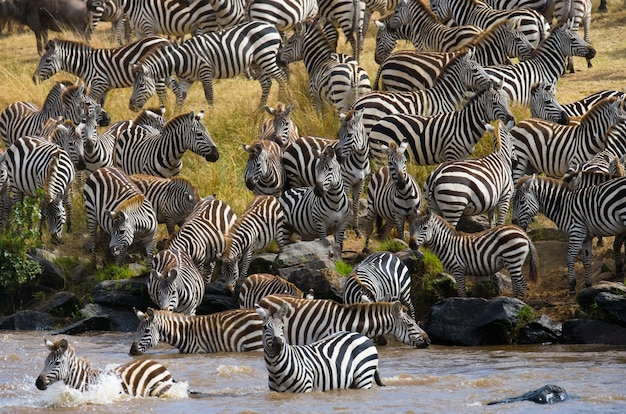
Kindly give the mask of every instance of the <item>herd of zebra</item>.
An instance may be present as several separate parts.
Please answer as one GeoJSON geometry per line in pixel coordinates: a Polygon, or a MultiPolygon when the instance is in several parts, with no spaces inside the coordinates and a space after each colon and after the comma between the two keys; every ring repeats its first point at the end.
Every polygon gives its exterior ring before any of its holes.
{"type": "MultiPolygon", "coordinates": [[[[32,80],[40,83],[63,71],[79,77],[82,82],[55,82],[42,106],[27,102],[14,102],[0,112],[0,132],[5,148],[0,156],[0,225],[8,223],[17,200],[42,194],[41,211],[53,241],[61,242],[64,228],[71,232],[71,192],[78,188],[84,199],[89,237],[88,248],[95,264],[98,229],[110,237],[109,250],[121,265],[131,244],[141,244],[147,256],[149,294],[159,309],[137,310],[139,337],[129,352],[138,356],[162,340],[184,352],[237,352],[263,349],[271,390],[299,392],[337,388],[369,388],[380,380],[375,342],[388,334],[413,347],[429,346],[428,335],[417,325],[410,292],[411,275],[396,255],[383,252],[368,254],[375,222],[382,238],[394,228],[403,240],[407,221],[411,249],[429,246],[456,280],[459,297],[467,296],[465,276],[491,275],[505,267],[511,275],[514,296],[523,300],[527,286],[521,270],[528,255],[530,278],[538,276],[537,253],[525,230],[537,213],[542,213],[569,235],[568,289],[575,294],[574,260],[582,249],[586,285],[590,285],[591,238],[614,236],[616,272],[623,270],[621,247],[626,228],[623,168],[626,146],[622,91],[601,91],[565,106],[557,103],[555,85],[575,56],[586,58],[589,65],[596,52],[589,41],[590,0],[429,0],[221,0],[90,0],[94,27],[100,21],[114,21],[117,37],[124,45],[98,49],[79,41],[54,39],[47,43],[32,80]],[[231,78],[242,74],[261,83],[260,107],[270,114],[254,142],[243,145],[248,154],[243,180],[255,197],[240,215],[216,195],[201,197],[194,183],[180,176],[187,149],[212,162],[220,161],[220,152],[203,121],[204,111],[182,112],[190,86],[199,79],[209,106],[214,104],[213,79],[231,78]],[[248,274],[252,255],[275,241],[281,251],[295,233],[303,240],[319,239],[336,259],[341,258],[348,226],[359,236],[363,227],[366,257],[347,278],[342,305],[329,300],[303,298],[299,288],[274,275],[248,274]],[[289,64],[302,60],[308,77],[308,93],[318,116],[334,110],[339,120],[337,139],[300,135],[291,115],[296,103],[266,106],[273,80],[279,82],[279,97],[289,85],[289,64]],[[219,260],[222,276],[242,308],[210,315],[195,315],[219,260]],[[379,69],[373,84],[361,64],[365,30],[372,12],[378,12],[375,56],[379,69]],[[105,109],[108,91],[132,86],[129,107],[137,117],[112,123],[105,109]],[[456,230],[460,217],[487,214],[492,228],[469,235],[456,230]],[[155,92],[164,105],[168,87],[176,97],[174,116],[167,121],[164,107],[144,107],[155,92]],[[407,164],[437,165],[422,185],[407,170],[407,164]],[[471,159],[477,144],[486,132],[493,136],[493,153],[471,159]],[[154,254],[158,224],[165,224],[169,236],[164,249],[154,254]],[[515,123],[511,103],[530,107],[532,118],[515,123]],[[351,45],[352,55],[337,53],[338,27],[351,45]],[[365,224],[359,225],[359,201],[367,183],[365,224]],[[392,52],[402,38],[412,43],[416,50],[392,52]],[[513,224],[505,224],[511,203],[513,224]],[[584,39],[576,33],[580,24],[585,30],[584,39]]],[[[36,384],[39,390],[58,380],[78,389],[86,389],[97,374],[64,340],[45,343],[51,352],[36,384]]],[[[153,360],[150,371],[133,362],[117,370],[128,394],[161,396],[172,384],[171,374],[153,360]]]]}

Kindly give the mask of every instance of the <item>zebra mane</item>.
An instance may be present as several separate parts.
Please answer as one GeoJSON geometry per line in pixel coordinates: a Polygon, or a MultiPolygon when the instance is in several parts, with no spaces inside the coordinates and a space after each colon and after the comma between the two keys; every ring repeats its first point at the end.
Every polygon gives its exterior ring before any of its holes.
{"type": "Polygon", "coordinates": [[[116,217],[119,213],[119,212],[123,211],[127,213],[131,213],[135,212],[140,209],[141,206],[145,199],[145,196],[142,194],[136,194],[122,201],[113,212],[113,216],[116,217]]]}
{"type": "Polygon", "coordinates": [[[50,40],[46,46],[46,52],[50,47],[54,48],[61,47],[66,49],[68,48],[76,50],[80,50],[80,52],[89,52],[94,50],[94,48],[85,42],[67,39],[56,38],[51,40],[50,40]]]}
{"type": "Polygon", "coordinates": [[[493,136],[494,148],[494,152],[500,151],[502,148],[502,144],[500,136],[500,127],[495,127],[492,132],[493,136]]]}
{"type": "Polygon", "coordinates": [[[564,182],[560,179],[555,178],[546,176],[527,175],[520,178],[515,185],[515,190],[520,188],[529,180],[534,178],[550,184],[556,187],[562,187],[567,188],[571,190],[571,186],[568,183],[564,182]]]}
{"type": "Polygon", "coordinates": [[[166,276],[169,274],[170,270],[179,266],[180,266],[180,261],[178,251],[174,249],[164,249],[155,256],[153,260],[153,264],[157,263],[165,264],[160,273],[164,276],[159,276],[159,279],[168,280],[170,279],[166,276]],[[165,260],[161,259],[164,257],[165,260]]]}
{"type": "Polygon", "coordinates": [[[364,309],[369,312],[373,312],[377,309],[386,309],[390,308],[393,309],[396,303],[401,304],[402,309],[404,313],[408,314],[408,308],[403,304],[399,301],[395,301],[389,302],[379,301],[381,302],[360,302],[352,304],[341,304],[341,306],[346,309],[358,309],[356,310],[364,309]]]}
{"type": "Polygon", "coordinates": [[[488,91],[488,88],[484,88],[475,92],[467,101],[464,106],[464,108],[472,105],[483,95],[488,91]]]}
{"type": "Polygon", "coordinates": [[[177,176],[171,178],[171,183],[178,187],[182,188],[192,194],[195,200],[199,200],[200,198],[198,188],[193,185],[190,180],[184,177],[177,176]]]}
{"type": "Polygon", "coordinates": [[[495,35],[497,30],[509,23],[510,19],[507,18],[499,21],[495,22],[486,29],[481,32],[472,42],[472,44],[479,44],[483,42],[487,39],[491,38],[495,35]]]}
{"type": "Polygon", "coordinates": [[[461,50],[460,49],[459,53],[452,57],[448,64],[441,71],[437,77],[434,81],[434,85],[441,79],[453,70],[461,59],[469,52],[469,49],[465,48],[461,50]]]}
{"type": "Polygon", "coordinates": [[[351,276],[360,287],[364,293],[370,300],[375,301],[375,296],[373,292],[369,288],[366,284],[364,284],[356,272],[354,272],[351,276]]]}
{"type": "Polygon", "coordinates": [[[587,119],[595,117],[597,113],[603,110],[606,106],[610,105],[618,99],[614,96],[610,96],[601,100],[592,106],[588,111],[584,113],[580,120],[580,124],[587,122],[587,119]]]}
{"type": "Polygon", "coordinates": [[[49,163],[43,187],[45,196],[45,202],[48,204],[56,200],[62,194],[52,194],[51,190],[55,181],[58,176],[59,157],[62,149],[58,148],[50,154],[50,163],[49,163]]]}

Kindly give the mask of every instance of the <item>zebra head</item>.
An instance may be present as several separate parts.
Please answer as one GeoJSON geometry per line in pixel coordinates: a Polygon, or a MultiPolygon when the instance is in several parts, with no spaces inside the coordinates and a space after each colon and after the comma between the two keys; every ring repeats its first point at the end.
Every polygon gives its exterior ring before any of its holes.
{"type": "Polygon", "coordinates": [[[85,153],[89,159],[94,159],[94,152],[96,149],[96,143],[98,139],[97,126],[97,119],[102,109],[101,105],[97,105],[88,109],[77,127],[77,131],[82,139],[85,153]]]}
{"type": "Polygon", "coordinates": [[[528,226],[540,209],[540,205],[536,193],[536,189],[538,185],[536,176],[533,174],[532,176],[522,177],[516,184],[512,198],[512,223],[526,230],[528,226]]]}
{"type": "Polygon", "coordinates": [[[272,123],[274,130],[274,134],[277,144],[283,148],[290,142],[290,138],[293,130],[297,130],[290,116],[296,105],[296,100],[287,106],[281,103],[277,104],[276,108],[265,106],[265,110],[271,115],[273,116],[272,123]]]}
{"type": "Polygon", "coordinates": [[[427,348],[431,342],[427,333],[419,327],[415,320],[405,311],[401,301],[394,301],[392,313],[393,312],[395,320],[393,333],[401,342],[417,348],[427,348]]]}
{"type": "Polygon", "coordinates": [[[476,99],[482,99],[483,107],[485,111],[486,118],[491,121],[496,120],[500,120],[506,124],[514,125],[515,119],[510,109],[508,93],[503,88],[503,78],[496,87],[491,82],[487,89],[482,93],[480,92],[475,95],[476,99]]]}
{"type": "Polygon", "coordinates": [[[46,390],[49,385],[58,381],[65,381],[70,378],[72,361],[76,358],[73,347],[69,344],[67,340],[63,339],[52,342],[44,338],[44,344],[51,351],[44,361],[44,367],[38,376],[35,383],[36,387],[40,390],[46,390]]]}
{"type": "Polygon", "coordinates": [[[109,214],[112,221],[112,225],[110,235],[110,240],[109,247],[114,257],[118,258],[118,261],[121,261],[125,253],[134,240],[134,224],[127,211],[123,211],[113,212],[109,211],[109,214]]]}
{"type": "Polygon", "coordinates": [[[556,99],[556,86],[555,82],[542,81],[533,85],[532,84],[530,98],[530,109],[531,117],[543,119],[563,125],[568,125],[570,121],[570,117],[556,99]]]}
{"type": "Polygon", "coordinates": [[[378,65],[382,64],[396,47],[399,36],[396,30],[389,23],[389,17],[376,21],[377,30],[375,48],[375,61],[378,65]]]}
{"type": "Polygon", "coordinates": [[[61,64],[61,49],[58,45],[59,40],[55,39],[51,39],[46,45],[44,54],[41,57],[37,67],[32,77],[32,81],[36,84],[44,81],[52,77],[62,69],[61,64]]]}
{"type": "Polygon", "coordinates": [[[265,147],[269,145],[270,141],[263,140],[250,145],[243,144],[243,148],[247,151],[249,155],[244,172],[244,180],[247,188],[253,192],[256,190],[260,177],[268,176],[267,175],[269,171],[268,158],[268,152],[265,147]]]}
{"type": "Polygon", "coordinates": [[[204,111],[201,111],[196,114],[193,110],[187,114],[183,114],[171,119],[168,124],[173,125],[176,131],[175,136],[179,137],[183,143],[184,147],[205,158],[206,162],[216,162],[219,158],[219,152],[208,131],[202,122],[204,111]]]}
{"type": "Polygon", "coordinates": [[[58,125],[50,136],[50,141],[56,144],[65,150],[69,155],[76,170],[80,171],[86,168],[84,153],[84,142],[75,124],[71,120],[67,120],[63,123],[58,125]]]}
{"type": "Polygon", "coordinates": [[[139,111],[154,94],[156,91],[156,80],[154,74],[149,70],[147,66],[140,63],[131,64],[131,68],[134,78],[133,88],[129,102],[129,109],[135,112],[139,111]]]}
{"type": "Polygon", "coordinates": [[[515,17],[506,21],[506,24],[497,26],[501,31],[506,49],[506,53],[508,57],[517,57],[520,61],[524,61],[533,56],[534,48],[525,35],[520,29],[520,17],[515,17]]]}
{"type": "Polygon", "coordinates": [[[177,288],[180,269],[179,255],[178,250],[173,248],[163,250],[157,253],[152,260],[152,268],[148,277],[147,286],[149,295],[154,302],[163,310],[174,312],[178,306],[179,302],[178,288],[177,288]]]}
{"type": "Polygon", "coordinates": [[[255,303],[255,309],[257,313],[263,321],[262,341],[264,350],[267,356],[274,358],[278,356],[285,346],[284,329],[284,323],[283,318],[290,310],[290,305],[287,303],[283,303],[280,309],[273,313],[255,303]]]}
{"type": "Polygon", "coordinates": [[[418,250],[422,246],[427,247],[432,239],[432,235],[434,220],[434,216],[430,213],[429,213],[417,218],[411,223],[411,230],[410,232],[411,236],[409,246],[412,250],[418,250]]]}
{"type": "Polygon", "coordinates": [[[129,354],[135,356],[141,355],[151,348],[157,345],[160,339],[159,328],[155,317],[154,310],[149,307],[145,313],[133,308],[137,317],[139,320],[139,324],[137,330],[137,339],[132,343],[129,354]]]}
{"type": "Polygon", "coordinates": [[[380,147],[387,152],[388,160],[388,167],[392,180],[398,184],[395,185],[402,187],[407,183],[406,157],[405,152],[408,147],[408,141],[404,141],[399,145],[394,141],[390,141],[389,146],[383,145],[380,147]]]}
{"type": "Polygon", "coordinates": [[[53,243],[57,244],[61,244],[63,243],[62,239],[63,227],[66,221],[66,212],[61,198],[54,199],[56,200],[45,201],[45,207],[42,211],[42,219],[46,219],[53,243]]]}
{"type": "MultiPolygon", "coordinates": [[[[67,85],[61,94],[61,102],[65,118],[71,120],[77,125],[81,122],[86,113],[85,108],[89,109],[94,107],[98,104],[92,97],[88,95],[87,91],[82,83],[75,82],[72,84],[67,85]]],[[[101,112],[97,118],[98,126],[108,126],[110,123],[110,115],[101,107],[101,112]]]]}
{"type": "Polygon", "coordinates": [[[298,21],[294,27],[294,34],[286,39],[283,46],[279,51],[277,59],[282,64],[287,65],[293,62],[303,60],[304,54],[304,46],[305,40],[310,29],[317,21],[313,19],[307,19],[300,22],[298,21]]]}
{"type": "Polygon", "coordinates": [[[369,147],[365,130],[362,122],[364,109],[351,110],[346,113],[340,113],[340,124],[337,135],[338,137],[338,142],[335,147],[335,152],[338,162],[342,163],[352,155],[356,155],[355,153],[365,151],[363,155],[367,161],[369,158],[369,147]]]}
{"type": "Polygon", "coordinates": [[[451,1],[445,0],[429,0],[430,9],[432,12],[440,21],[445,22],[452,18],[452,8],[457,6],[455,4],[453,5],[451,1]]]}
{"type": "Polygon", "coordinates": [[[552,29],[546,41],[551,37],[555,36],[557,40],[557,46],[564,56],[572,56],[585,57],[588,62],[595,57],[596,51],[591,45],[578,35],[577,30],[575,27],[574,21],[570,19],[566,22],[559,25],[552,29]]]}
{"type": "Polygon", "coordinates": [[[235,258],[227,258],[229,247],[229,242],[227,239],[227,246],[226,251],[224,257],[222,261],[222,277],[225,282],[227,287],[232,294],[235,294],[236,290],[236,287],[239,275],[239,260],[235,258]]]}
{"type": "Polygon", "coordinates": [[[475,51],[470,47],[466,53],[458,57],[458,65],[453,65],[452,62],[447,66],[453,70],[457,70],[462,83],[466,89],[477,91],[482,89],[486,89],[492,85],[492,81],[482,66],[474,58],[475,51]]]}
{"type": "Polygon", "coordinates": [[[343,182],[341,174],[341,168],[339,163],[336,158],[334,149],[331,145],[327,145],[319,156],[315,168],[315,179],[314,194],[318,197],[322,197],[331,190],[339,188],[343,188],[343,182]]]}

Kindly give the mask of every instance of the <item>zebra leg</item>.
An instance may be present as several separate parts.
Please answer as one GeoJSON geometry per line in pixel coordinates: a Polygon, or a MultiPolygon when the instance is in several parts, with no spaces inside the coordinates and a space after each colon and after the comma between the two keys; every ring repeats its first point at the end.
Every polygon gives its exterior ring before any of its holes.
{"type": "Polygon", "coordinates": [[[527,287],[526,282],[523,276],[522,271],[523,260],[520,260],[518,263],[512,264],[511,268],[509,268],[509,274],[511,278],[513,290],[513,295],[515,298],[523,301],[525,296],[525,292],[527,287]]]}
{"type": "MultiPolygon", "coordinates": [[[[205,98],[209,106],[214,106],[213,84],[212,80],[213,80],[212,76],[211,76],[204,78],[200,81],[202,81],[205,98]]],[[[185,98],[186,96],[187,90],[185,90],[185,98]]],[[[182,104],[181,102],[181,106],[182,108],[182,104]]]]}
{"type": "Polygon", "coordinates": [[[359,204],[360,195],[362,191],[364,186],[364,182],[360,181],[359,183],[352,188],[352,213],[353,215],[352,226],[356,234],[356,238],[362,238],[363,236],[361,231],[359,227],[359,212],[360,202],[359,204]]]}
{"type": "Polygon", "coordinates": [[[259,111],[264,112],[264,108],[267,103],[272,83],[271,76],[260,68],[258,79],[261,86],[262,92],[259,107],[259,111]]]}
{"type": "Polygon", "coordinates": [[[623,233],[615,237],[613,245],[615,266],[615,275],[619,276],[624,273],[623,269],[624,263],[624,256],[622,253],[622,247],[626,234],[623,233]]]}
{"type": "Polygon", "coordinates": [[[593,285],[591,277],[591,269],[592,247],[592,237],[588,237],[588,239],[584,241],[581,248],[582,258],[584,266],[584,270],[585,286],[589,287],[593,285]]]}
{"type": "Polygon", "coordinates": [[[453,276],[457,285],[457,292],[459,297],[463,298],[467,298],[467,294],[465,278],[465,269],[458,268],[453,271],[453,276]]]}
{"type": "MultiPolygon", "coordinates": [[[[177,83],[177,87],[172,88],[174,92],[176,97],[176,101],[175,108],[176,113],[180,113],[187,96],[188,91],[191,86],[193,82],[187,81],[189,80],[179,79],[177,83]]],[[[211,98],[212,100],[212,84],[208,87],[210,88],[211,98]]],[[[203,80],[202,82],[205,89],[205,97],[206,95],[206,87],[203,80]]],[[[209,103],[212,105],[212,102],[209,103]]]]}
{"type": "MultiPolygon", "coordinates": [[[[576,258],[582,247],[583,241],[577,238],[573,238],[571,235],[568,247],[567,265],[568,277],[568,287],[570,295],[575,295],[576,279],[574,266],[576,258]]],[[[586,262],[584,252],[583,254],[583,263],[585,270],[585,276],[587,273],[588,266],[590,272],[590,263],[586,262]]]]}
{"type": "Polygon", "coordinates": [[[66,224],[67,232],[69,233],[71,232],[72,220],[72,212],[71,191],[71,187],[66,193],[63,198],[63,205],[66,211],[66,224]]]}
{"type": "Polygon", "coordinates": [[[370,253],[369,245],[369,241],[372,234],[374,221],[376,215],[371,208],[368,208],[368,213],[366,217],[365,228],[366,233],[364,246],[362,251],[365,255],[370,253]]]}

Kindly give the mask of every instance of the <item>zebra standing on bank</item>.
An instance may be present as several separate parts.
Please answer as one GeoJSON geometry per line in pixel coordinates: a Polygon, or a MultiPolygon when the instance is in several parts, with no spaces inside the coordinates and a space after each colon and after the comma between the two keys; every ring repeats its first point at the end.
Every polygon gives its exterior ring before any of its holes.
{"type": "MultiPolygon", "coordinates": [[[[158,36],[150,36],[138,40],[124,46],[111,48],[95,48],[85,43],[70,40],[54,39],[49,41],[32,78],[35,83],[45,81],[61,71],[67,72],[79,77],[90,87],[89,95],[103,106],[110,89],[132,87],[134,80],[134,75],[132,71],[132,64],[158,49],[171,45],[170,41],[158,36]]],[[[169,78],[157,79],[157,90],[160,102],[164,103],[166,99],[165,82],[172,84],[169,78]]]]}
{"type": "Polygon", "coordinates": [[[507,269],[512,280],[514,297],[523,301],[527,284],[521,271],[526,258],[530,252],[530,280],[537,280],[537,252],[532,242],[523,230],[516,226],[503,224],[478,233],[465,233],[457,232],[446,220],[434,213],[430,213],[417,219],[411,239],[410,245],[411,249],[416,250],[423,246],[428,247],[440,260],[444,269],[452,274],[457,284],[457,289],[459,297],[467,297],[465,276],[491,276],[503,268],[507,269]]]}
{"type": "Polygon", "coordinates": [[[273,294],[289,295],[299,298],[303,298],[303,292],[295,285],[282,277],[265,273],[256,273],[248,276],[242,282],[238,297],[238,303],[240,308],[245,309],[253,309],[255,305],[264,297],[273,294]]]}
{"type": "Polygon", "coordinates": [[[183,165],[183,155],[188,149],[204,158],[208,162],[216,162],[219,157],[219,152],[208,131],[202,122],[204,111],[196,113],[192,111],[188,113],[179,115],[169,120],[160,132],[140,126],[132,125],[121,132],[115,143],[113,163],[128,174],[149,174],[166,178],[175,176],[180,173],[183,165]]]}
{"type": "Polygon", "coordinates": [[[566,125],[570,123],[570,117],[563,107],[559,103],[556,99],[556,84],[552,82],[541,81],[533,85],[530,92],[530,112],[531,118],[537,118],[542,119],[559,124],[566,125]]]}
{"type": "Polygon", "coordinates": [[[158,305],[160,309],[195,316],[197,308],[202,302],[205,291],[205,280],[195,265],[187,252],[171,248],[160,251],[154,257],[147,282],[147,291],[153,302],[158,305]]]}
{"type": "Polygon", "coordinates": [[[428,116],[454,111],[464,101],[467,90],[479,90],[488,88],[492,83],[485,71],[477,62],[473,60],[471,50],[456,57],[449,63],[438,78],[434,87],[425,90],[408,92],[373,92],[358,99],[352,104],[351,109],[364,111],[363,116],[363,126],[368,137],[374,125],[385,116],[395,114],[408,114],[428,116]]]}
{"type": "Polygon", "coordinates": [[[198,202],[181,227],[166,243],[166,248],[174,248],[180,251],[186,251],[191,257],[196,266],[210,283],[215,264],[215,261],[223,255],[226,243],[225,236],[236,221],[237,217],[232,207],[223,201],[217,199],[213,196],[208,196],[198,202]]]}
{"type": "Polygon", "coordinates": [[[83,189],[84,201],[87,218],[87,226],[90,236],[87,246],[92,255],[93,264],[96,264],[96,235],[98,226],[104,232],[110,235],[109,247],[113,256],[117,258],[118,266],[122,262],[130,245],[136,241],[142,244],[148,258],[148,265],[152,261],[157,225],[156,215],[152,205],[122,170],[114,167],[104,167],[95,171],[87,177],[83,189]]]}
{"type": "Polygon", "coordinates": [[[375,302],[357,303],[349,305],[339,303],[333,300],[297,298],[281,294],[264,296],[258,303],[260,307],[267,309],[271,312],[279,310],[286,302],[289,306],[291,311],[287,313],[285,320],[285,335],[287,342],[293,345],[302,345],[311,343],[339,331],[345,331],[358,332],[371,338],[375,338],[385,335],[393,335],[401,342],[415,348],[425,348],[429,346],[430,340],[428,336],[407,313],[400,301],[390,302],[375,302]]]}
{"type": "Polygon", "coordinates": [[[570,22],[553,27],[546,38],[537,48],[533,56],[525,61],[510,65],[505,65],[485,67],[485,71],[495,84],[504,79],[504,88],[510,96],[511,102],[527,106],[530,99],[530,90],[532,86],[541,81],[552,82],[556,83],[565,71],[566,63],[566,56],[580,56],[592,59],[596,52],[594,48],[573,32],[570,22]]]}
{"type": "Polygon", "coordinates": [[[38,190],[43,189],[44,195],[41,205],[41,215],[40,230],[44,219],[46,219],[53,243],[62,243],[62,237],[63,225],[66,221],[66,210],[64,201],[69,193],[75,174],[74,166],[69,154],[57,145],[35,136],[26,136],[18,139],[7,149],[4,156],[10,195],[8,212],[12,212],[15,203],[22,200],[24,196],[38,197],[38,190]]]}
{"type": "Polygon", "coordinates": [[[276,27],[279,32],[284,33],[294,28],[297,23],[308,18],[316,16],[319,11],[318,0],[250,0],[248,4],[247,13],[249,21],[260,21],[268,23],[276,27]]]}
{"type": "Polygon", "coordinates": [[[624,118],[623,111],[620,107],[624,98],[609,97],[599,102],[581,118],[580,123],[565,125],[556,124],[539,119],[527,119],[518,123],[510,130],[513,137],[514,155],[517,161],[513,169],[513,179],[516,183],[523,175],[536,172],[540,172],[552,177],[562,177],[570,167],[588,160],[605,148],[607,140],[607,133],[612,125],[624,118]]]}
{"type": "MultiPolygon", "coordinates": [[[[436,79],[443,69],[458,52],[421,52],[408,50],[395,52],[387,57],[380,65],[374,83],[374,87],[380,90],[399,91],[409,91],[419,89],[425,89],[434,86],[436,79]]],[[[525,37],[519,30],[519,19],[508,19],[495,23],[482,33],[469,45],[474,50],[474,59],[483,66],[488,66],[512,63],[509,58],[517,57],[521,61],[527,60],[534,53],[534,49],[525,37]]]]}
{"type": "Polygon", "coordinates": [[[378,372],[378,352],[370,339],[358,333],[342,331],[310,344],[304,345],[292,345],[285,339],[283,318],[288,311],[287,304],[277,311],[272,312],[257,305],[255,310],[263,320],[262,336],[265,362],[268,370],[268,382],[270,390],[278,392],[287,392],[300,393],[345,388],[370,389],[374,380],[380,386],[384,385],[380,379],[378,372]]]}
{"type": "Polygon", "coordinates": [[[284,168],[282,160],[282,151],[280,147],[275,141],[260,139],[250,145],[242,144],[243,148],[248,154],[248,159],[244,171],[244,180],[246,187],[256,195],[267,195],[278,196],[282,193],[286,180],[284,168]]]}
{"type": "Polygon", "coordinates": [[[409,143],[405,141],[398,145],[393,140],[388,146],[383,145],[381,149],[386,150],[388,157],[387,165],[382,167],[372,175],[367,190],[367,213],[365,226],[366,234],[363,252],[369,252],[369,241],[372,234],[374,222],[377,217],[385,221],[384,229],[378,229],[378,236],[387,235],[394,224],[397,231],[397,237],[404,240],[404,230],[406,221],[410,223],[418,216],[424,200],[417,180],[406,171],[406,159],[405,152],[409,143]]]}
{"type": "Polygon", "coordinates": [[[222,276],[231,292],[235,295],[237,289],[241,284],[242,280],[248,275],[248,271],[254,252],[266,248],[274,239],[281,251],[288,241],[285,217],[282,205],[276,197],[269,195],[255,196],[246,209],[229,230],[225,237],[225,248],[222,257],[222,276]]]}
{"type": "Polygon", "coordinates": [[[356,61],[339,61],[331,55],[334,51],[327,39],[317,18],[311,18],[297,23],[294,28],[294,34],[287,39],[279,54],[279,60],[287,64],[303,59],[309,77],[308,86],[309,94],[312,100],[313,106],[318,113],[322,112],[324,104],[330,104],[338,113],[344,113],[349,109],[349,105],[357,98],[371,92],[371,86],[369,77],[356,61]]]}
{"type": "Polygon", "coordinates": [[[218,312],[206,315],[188,315],[149,308],[145,313],[134,309],[139,321],[137,332],[139,339],[132,343],[129,353],[135,356],[141,355],[162,341],[175,347],[182,353],[244,352],[262,349],[262,321],[257,314],[254,309],[237,309],[218,312]]]}
{"type": "Polygon", "coordinates": [[[158,224],[165,223],[167,231],[170,236],[174,233],[176,224],[180,227],[200,200],[198,189],[187,179],[183,177],[164,178],[151,175],[141,174],[133,174],[128,177],[147,198],[155,209],[156,216],[158,224]]]}
{"type": "Polygon", "coordinates": [[[139,110],[155,92],[155,81],[173,75],[177,75],[176,111],[180,111],[186,98],[189,88],[197,79],[202,82],[205,97],[209,105],[213,106],[213,79],[232,78],[243,73],[250,68],[254,68],[255,76],[262,88],[260,109],[266,104],[273,78],[277,80],[281,94],[288,77],[278,65],[277,58],[282,39],[275,27],[267,23],[257,21],[244,23],[222,31],[197,35],[179,44],[158,50],[133,65],[133,71],[135,78],[129,105],[131,110],[139,110]]]}
{"type": "Polygon", "coordinates": [[[574,266],[577,256],[581,253],[584,270],[584,280],[587,287],[592,286],[591,269],[592,237],[615,236],[613,247],[615,263],[615,274],[623,272],[624,259],[621,248],[626,230],[626,177],[616,178],[599,185],[573,191],[568,184],[551,178],[532,175],[524,177],[517,182],[512,202],[513,213],[512,222],[525,229],[537,213],[541,213],[556,224],[558,228],[569,235],[567,261],[569,295],[575,295],[576,278],[574,266]]]}
{"type": "Polygon", "coordinates": [[[510,110],[508,98],[501,85],[495,87],[491,85],[486,89],[478,91],[465,105],[461,110],[453,110],[443,113],[429,116],[397,114],[386,116],[378,121],[372,128],[369,135],[370,151],[373,159],[382,160],[385,153],[381,145],[389,146],[392,141],[398,144],[405,140],[409,142],[408,160],[419,165],[431,165],[443,162],[464,159],[472,154],[476,145],[486,131],[485,125],[495,120],[500,120],[506,123],[514,122],[514,118],[510,110]]]}
{"type": "Polygon", "coordinates": [[[100,376],[111,373],[119,378],[123,392],[132,396],[150,397],[159,397],[164,396],[174,383],[171,374],[165,366],[153,360],[145,359],[132,361],[109,370],[103,371],[92,368],[90,363],[86,359],[77,357],[73,346],[65,338],[53,342],[44,338],[44,344],[51,351],[45,360],[44,367],[34,383],[39,390],[46,390],[49,385],[58,381],[62,381],[69,387],[84,392],[95,386],[101,380],[100,376]]]}
{"type": "Polygon", "coordinates": [[[486,123],[486,129],[493,134],[494,149],[492,153],[482,157],[451,161],[441,164],[429,174],[424,184],[425,197],[428,201],[428,209],[442,217],[455,228],[462,216],[471,216],[487,213],[490,225],[494,225],[494,217],[497,212],[497,220],[495,224],[500,225],[504,224],[506,220],[513,189],[512,169],[513,159],[513,140],[508,128],[502,121],[497,121],[497,129],[486,123]]]}
{"type": "MultiPolygon", "coordinates": [[[[590,28],[592,8],[592,4],[591,0],[555,0],[553,15],[557,22],[562,23],[572,20],[572,30],[577,32],[582,23],[583,29],[583,38],[586,42],[590,43],[590,28]]],[[[567,70],[571,73],[575,73],[573,61],[573,58],[569,55],[567,65],[567,70]]],[[[589,59],[587,61],[588,67],[593,67],[589,59]]]]}
{"type": "Polygon", "coordinates": [[[133,33],[139,38],[156,35],[164,35],[174,37],[178,37],[198,31],[206,33],[214,31],[219,29],[214,11],[208,0],[181,1],[177,0],[162,0],[158,1],[148,0],[118,0],[120,5],[133,33]]]}
{"type": "Polygon", "coordinates": [[[352,270],[345,283],[343,291],[343,302],[349,304],[364,302],[386,302],[399,300],[402,304],[408,308],[408,315],[415,320],[415,311],[411,296],[411,275],[407,266],[394,254],[387,252],[378,252],[368,256],[352,270]]]}
{"type": "Polygon", "coordinates": [[[290,115],[294,110],[296,105],[296,101],[286,106],[279,101],[274,107],[265,106],[265,111],[272,115],[272,119],[268,119],[261,125],[259,136],[259,140],[271,140],[278,144],[282,150],[290,143],[299,138],[298,128],[292,120],[290,115]]]}

